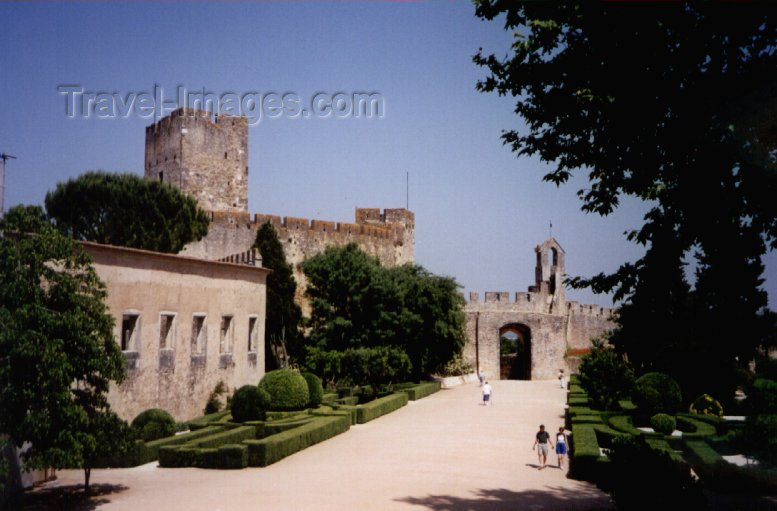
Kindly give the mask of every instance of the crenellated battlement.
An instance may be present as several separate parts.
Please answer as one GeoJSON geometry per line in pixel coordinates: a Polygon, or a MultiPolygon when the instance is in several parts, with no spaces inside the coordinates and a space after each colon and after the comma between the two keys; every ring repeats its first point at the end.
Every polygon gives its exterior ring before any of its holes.
{"type": "MultiPolygon", "coordinates": [[[[480,292],[470,292],[467,301],[471,309],[479,305],[488,304],[491,309],[495,306],[505,305],[510,309],[540,312],[547,308],[545,312],[552,313],[548,305],[547,292],[515,292],[511,300],[511,293],[504,291],[489,291],[484,293],[484,301],[480,302],[480,292]]],[[[566,313],[572,315],[611,319],[614,313],[614,309],[591,304],[580,304],[574,300],[565,303],[565,309],[554,311],[558,313],[566,313]]],[[[531,286],[531,290],[537,286],[531,286]]]]}

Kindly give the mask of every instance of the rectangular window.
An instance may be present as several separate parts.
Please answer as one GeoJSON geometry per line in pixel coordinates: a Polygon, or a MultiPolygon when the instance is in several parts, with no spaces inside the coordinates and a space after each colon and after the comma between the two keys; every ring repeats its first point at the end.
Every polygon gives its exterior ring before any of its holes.
{"type": "Polygon", "coordinates": [[[122,351],[138,351],[139,314],[125,313],[122,319],[121,342],[121,347],[122,351]]]}
{"type": "Polygon", "coordinates": [[[206,316],[204,315],[193,315],[192,325],[191,346],[192,355],[204,355],[207,341],[206,316]]]}
{"type": "Polygon", "coordinates": [[[175,344],[174,341],[175,337],[174,330],[174,326],[175,314],[163,313],[160,316],[160,328],[159,345],[160,349],[173,349],[175,344]]]}
{"type": "Polygon", "coordinates": [[[248,352],[256,352],[258,345],[258,338],[257,317],[249,317],[248,336],[248,352]]]}
{"type": "Polygon", "coordinates": [[[233,345],[233,317],[224,315],[221,319],[220,336],[220,353],[231,353],[233,345]]]}

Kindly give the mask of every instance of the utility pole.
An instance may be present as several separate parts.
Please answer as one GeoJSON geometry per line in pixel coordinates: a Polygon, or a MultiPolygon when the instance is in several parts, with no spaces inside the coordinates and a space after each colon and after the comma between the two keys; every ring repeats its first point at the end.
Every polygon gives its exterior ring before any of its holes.
{"type": "Polygon", "coordinates": [[[0,153],[0,217],[2,217],[4,213],[4,197],[5,183],[4,185],[5,177],[5,164],[8,159],[16,159],[16,157],[4,153],[0,153]]]}

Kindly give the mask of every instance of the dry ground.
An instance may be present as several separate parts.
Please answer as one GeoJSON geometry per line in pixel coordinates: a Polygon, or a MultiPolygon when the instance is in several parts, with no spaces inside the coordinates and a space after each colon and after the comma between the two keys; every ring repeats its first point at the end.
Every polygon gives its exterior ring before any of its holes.
{"type": "MultiPolygon", "coordinates": [[[[483,406],[477,383],[444,390],[367,424],[354,426],[346,433],[300,452],[268,467],[228,471],[196,469],[163,469],[154,463],[130,469],[93,470],[92,479],[98,494],[89,500],[72,499],[73,492],[64,492],[83,482],[82,471],[61,471],[58,480],[35,493],[58,491],[58,508],[136,511],[150,509],[205,511],[276,510],[441,510],[460,511],[503,510],[580,510],[609,509],[609,498],[593,486],[566,478],[566,469],[548,467],[539,471],[537,456],[531,449],[539,423],[543,423],[552,432],[563,424],[565,394],[556,381],[494,381],[493,405],[483,406]]],[[[48,508],[52,502],[42,499],[37,507],[48,508]]]]}

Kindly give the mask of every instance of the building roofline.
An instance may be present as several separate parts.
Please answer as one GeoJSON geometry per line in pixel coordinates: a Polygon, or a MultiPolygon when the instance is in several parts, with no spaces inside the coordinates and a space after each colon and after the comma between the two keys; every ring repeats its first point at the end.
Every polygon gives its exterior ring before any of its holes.
{"type": "Polygon", "coordinates": [[[209,260],[183,255],[165,253],[141,249],[118,246],[87,241],[77,241],[75,242],[84,247],[85,249],[92,248],[109,252],[114,252],[132,254],[151,258],[192,263],[234,269],[236,268],[268,274],[273,270],[260,266],[256,266],[220,261],[209,260]]]}

